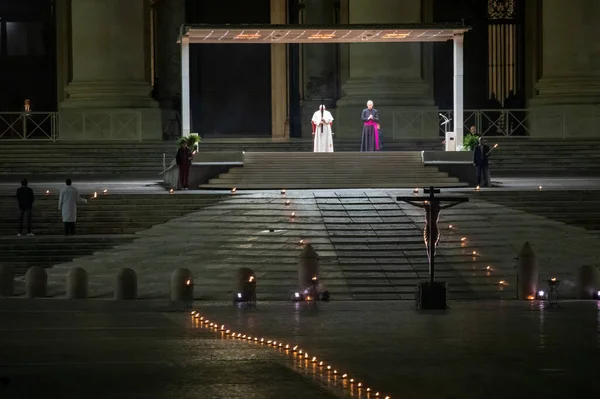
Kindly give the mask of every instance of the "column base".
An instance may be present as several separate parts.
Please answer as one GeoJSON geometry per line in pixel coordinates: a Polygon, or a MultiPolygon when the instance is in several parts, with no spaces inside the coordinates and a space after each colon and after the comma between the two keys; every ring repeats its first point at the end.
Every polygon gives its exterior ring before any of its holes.
{"type": "Polygon", "coordinates": [[[150,140],[154,141],[162,139],[161,109],[156,108],[84,108],[70,109],[66,108],[59,111],[59,125],[58,138],[62,141],[135,141],[150,140]]]}
{"type": "Polygon", "coordinates": [[[151,86],[144,82],[73,82],[66,87],[67,99],[60,104],[60,109],[101,108],[158,108],[158,104],[155,100],[151,98],[151,86]]]}
{"type": "Polygon", "coordinates": [[[536,96],[530,100],[530,106],[536,106],[559,105],[587,104],[600,104],[600,77],[575,77],[567,78],[542,78],[536,85],[536,96]]]}
{"type": "Polygon", "coordinates": [[[530,107],[531,110],[528,117],[531,137],[548,138],[578,138],[589,137],[600,138],[600,104],[554,105],[541,105],[533,103],[530,107]]]}

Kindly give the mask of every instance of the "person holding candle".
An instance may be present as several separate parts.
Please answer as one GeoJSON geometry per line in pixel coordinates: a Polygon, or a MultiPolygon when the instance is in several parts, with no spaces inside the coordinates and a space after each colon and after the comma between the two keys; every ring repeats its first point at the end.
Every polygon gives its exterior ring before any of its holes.
{"type": "Polygon", "coordinates": [[[489,156],[491,152],[490,148],[486,145],[483,137],[479,137],[478,141],[479,145],[475,148],[473,157],[474,157],[473,163],[476,168],[476,175],[477,185],[481,187],[490,187],[489,162],[489,156]]]}

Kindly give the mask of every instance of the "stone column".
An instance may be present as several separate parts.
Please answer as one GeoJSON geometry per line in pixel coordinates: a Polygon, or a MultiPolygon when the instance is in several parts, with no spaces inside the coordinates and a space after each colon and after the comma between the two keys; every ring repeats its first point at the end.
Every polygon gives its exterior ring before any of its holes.
{"type": "MultiPolygon", "coordinates": [[[[360,130],[360,112],[366,105],[367,100],[373,100],[381,116],[381,127],[387,140],[391,140],[394,128],[398,137],[421,137],[424,129],[427,136],[437,136],[437,112],[434,106],[430,85],[427,81],[426,56],[431,51],[424,51],[426,45],[418,43],[362,43],[349,45],[349,77],[342,87],[343,96],[338,102],[338,112],[336,136],[355,138],[360,130]]],[[[431,12],[430,8],[424,8],[422,4],[429,0],[382,0],[375,2],[368,0],[349,0],[349,24],[360,24],[385,23],[391,24],[406,23],[422,23],[425,11],[431,12]]]]}
{"type": "MultiPolygon", "coordinates": [[[[272,138],[280,140],[289,138],[289,128],[286,128],[288,118],[288,114],[287,65],[287,44],[271,44],[271,89],[272,111],[272,138]]],[[[285,24],[287,20],[287,4],[286,0],[271,0],[271,24],[285,24]]]]}
{"type": "MultiPolygon", "coordinates": [[[[305,95],[302,110],[302,138],[312,138],[312,126],[310,122],[313,114],[318,108],[321,103],[321,98],[328,99],[335,98],[335,80],[336,44],[306,44],[302,46],[303,55],[304,91],[305,95]]],[[[311,25],[332,25],[334,16],[334,4],[332,0],[305,0],[304,23],[311,25]]],[[[325,101],[328,108],[332,108],[331,101],[325,101]]],[[[335,111],[330,109],[333,113],[335,119],[335,111]]]]}
{"type": "Polygon", "coordinates": [[[60,140],[124,140],[161,139],[160,111],[157,104],[151,97],[149,58],[150,50],[149,30],[150,18],[149,2],[145,0],[71,0],[71,38],[71,71],[71,80],[65,89],[66,97],[60,105],[60,140]]]}
{"type": "Polygon", "coordinates": [[[532,110],[529,119],[532,136],[548,137],[600,136],[600,70],[600,0],[574,0],[570,1],[546,0],[542,3],[542,66],[541,76],[535,87],[535,94],[529,103],[532,110]]]}

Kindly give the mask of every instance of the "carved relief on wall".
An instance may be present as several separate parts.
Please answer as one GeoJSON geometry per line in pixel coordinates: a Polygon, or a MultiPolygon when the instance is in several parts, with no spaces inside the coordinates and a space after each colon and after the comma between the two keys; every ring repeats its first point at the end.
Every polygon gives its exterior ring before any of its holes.
{"type": "Polygon", "coordinates": [[[515,0],[488,0],[488,19],[513,19],[515,16],[515,0]]]}

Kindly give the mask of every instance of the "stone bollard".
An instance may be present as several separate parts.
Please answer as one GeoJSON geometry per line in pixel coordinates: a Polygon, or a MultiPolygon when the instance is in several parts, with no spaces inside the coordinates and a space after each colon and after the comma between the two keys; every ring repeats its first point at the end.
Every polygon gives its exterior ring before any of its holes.
{"type": "Polygon", "coordinates": [[[0,297],[10,297],[14,295],[14,271],[12,267],[8,265],[0,265],[0,297]]]}
{"type": "Polygon", "coordinates": [[[41,298],[46,297],[47,291],[47,274],[46,270],[42,267],[38,266],[33,266],[28,269],[25,275],[26,295],[27,298],[41,298]]]}
{"type": "Polygon", "coordinates": [[[194,286],[192,273],[189,269],[183,268],[178,268],[173,271],[171,278],[171,282],[170,297],[171,301],[193,301],[193,290],[194,286]]]}
{"type": "Polygon", "coordinates": [[[597,297],[597,294],[600,289],[600,272],[596,266],[588,265],[583,265],[579,270],[577,283],[577,291],[579,299],[593,299],[597,297]]]}
{"type": "Polygon", "coordinates": [[[527,241],[523,247],[518,257],[517,280],[517,291],[518,299],[523,300],[533,299],[536,298],[539,274],[537,257],[533,248],[527,241]]]}
{"type": "Polygon", "coordinates": [[[252,269],[243,267],[245,268],[239,268],[236,272],[234,284],[234,301],[241,302],[254,301],[256,297],[256,278],[255,273],[252,269]]]}
{"type": "Polygon", "coordinates": [[[313,247],[309,244],[304,246],[300,255],[299,262],[298,272],[299,284],[302,289],[312,286],[314,278],[319,278],[319,269],[320,263],[318,254],[313,247]]]}
{"type": "Polygon", "coordinates": [[[114,295],[114,300],[133,300],[137,299],[137,276],[135,271],[129,268],[124,268],[119,271],[116,277],[114,295]]]}
{"type": "Polygon", "coordinates": [[[88,275],[86,271],[82,268],[78,267],[74,267],[69,270],[67,277],[67,285],[66,290],[68,299],[87,299],[88,295],[88,275]]]}

